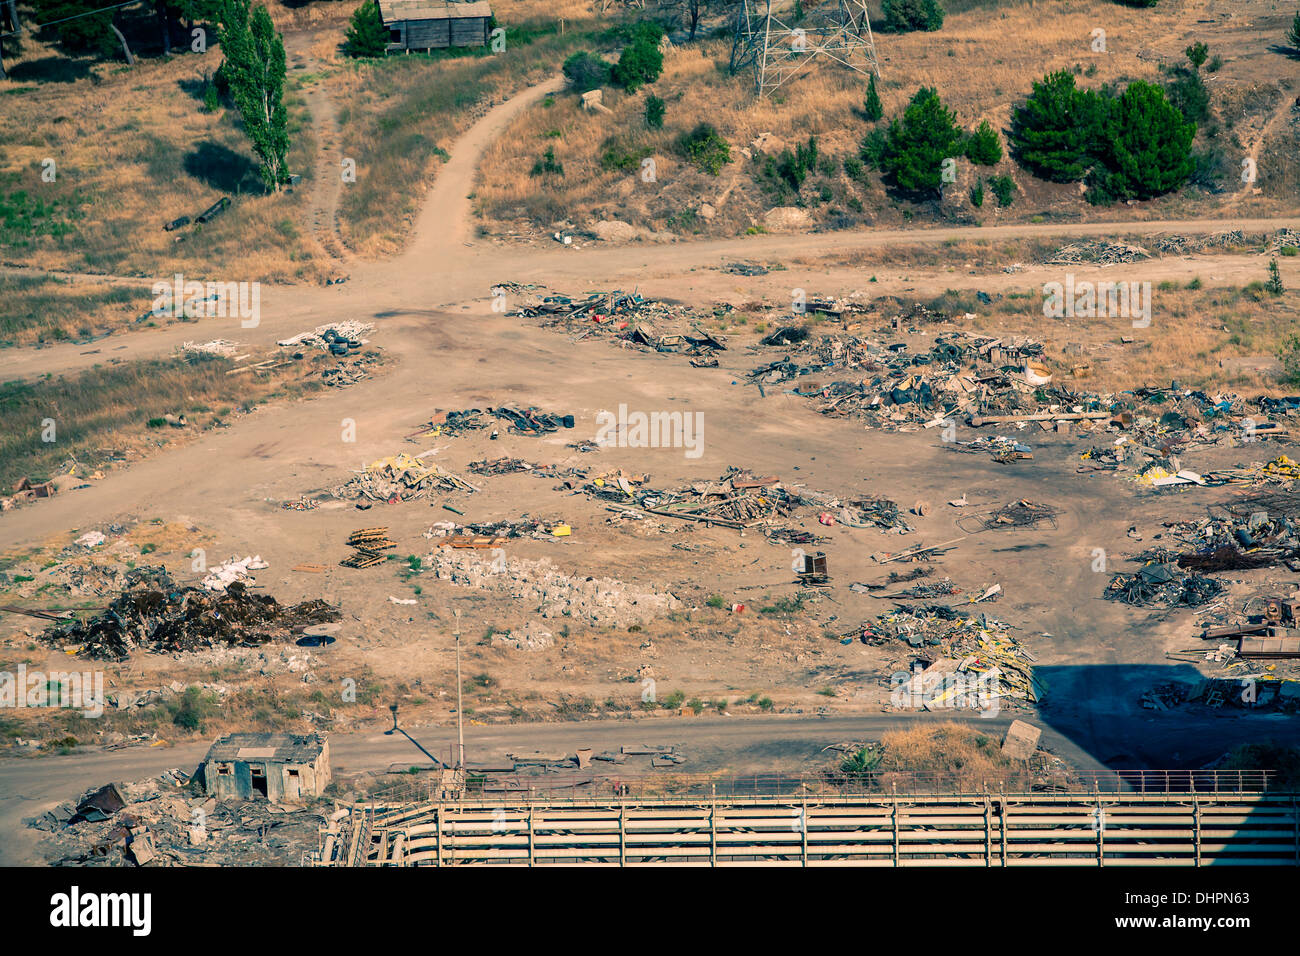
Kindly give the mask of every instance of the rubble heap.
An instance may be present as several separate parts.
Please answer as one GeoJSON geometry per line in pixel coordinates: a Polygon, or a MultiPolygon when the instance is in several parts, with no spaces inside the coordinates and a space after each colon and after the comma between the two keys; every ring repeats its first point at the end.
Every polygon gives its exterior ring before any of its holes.
{"type": "Polygon", "coordinates": [[[347,482],[332,490],[333,497],[344,500],[363,498],[390,503],[415,500],[434,492],[477,491],[475,487],[457,476],[444,471],[435,464],[426,464],[423,458],[402,454],[373,462],[347,482]]]}
{"type": "Polygon", "coordinates": [[[643,590],[615,579],[573,576],[560,571],[548,560],[512,559],[502,562],[487,560],[470,551],[439,548],[427,557],[425,564],[439,579],[461,586],[508,593],[545,618],[565,617],[596,626],[628,626],[635,623],[645,623],[657,616],[680,607],[678,599],[669,593],[643,590]]]}
{"type": "Polygon", "coordinates": [[[223,593],[176,585],[163,567],[136,568],[125,576],[125,588],[102,615],[54,625],[41,636],[46,643],[61,647],[76,645],[81,656],[96,659],[127,660],[133,651],[141,650],[159,653],[184,652],[219,646],[253,646],[289,637],[309,625],[339,621],[339,609],[319,599],[285,607],[268,595],[254,595],[239,580],[228,584],[223,593]]]}

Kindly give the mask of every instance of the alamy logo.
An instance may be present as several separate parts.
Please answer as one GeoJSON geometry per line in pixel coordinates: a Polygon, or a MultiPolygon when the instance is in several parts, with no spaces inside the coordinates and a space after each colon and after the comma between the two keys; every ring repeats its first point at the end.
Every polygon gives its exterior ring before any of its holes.
{"type": "Polygon", "coordinates": [[[640,411],[629,412],[627,404],[619,404],[617,414],[603,410],[596,415],[598,429],[594,443],[603,447],[640,448],[684,448],[686,458],[695,459],[703,454],[703,412],[658,411],[648,413],[640,411]]]}
{"type": "Polygon", "coordinates": [[[171,282],[161,280],[153,284],[151,294],[155,297],[151,312],[156,315],[167,315],[177,318],[240,318],[242,328],[254,328],[260,324],[260,282],[211,282],[187,281],[178,272],[171,282]]]}
{"type": "Polygon", "coordinates": [[[73,885],[68,893],[56,893],[51,898],[50,926],[70,928],[85,927],[130,927],[136,937],[148,936],[151,931],[151,911],[152,901],[150,893],[81,893],[78,886],[73,885]]]}
{"type": "Polygon", "coordinates": [[[1050,318],[1076,317],[1083,318],[1113,317],[1132,318],[1134,328],[1150,327],[1152,310],[1151,282],[1075,281],[1073,274],[1067,274],[1065,283],[1049,282],[1043,286],[1044,303],[1043,308],[1044,316],[1050,318]]]}
{"type": "Polygon", "coordinates": [[[62,708],[79,709],[86,718],[99,718],[104,712],[104,675],[102,671],[70,672],[53,672],[27,671],[25,664],[19,664],[16,672],[0,671],[0,708],[62,708]]]}

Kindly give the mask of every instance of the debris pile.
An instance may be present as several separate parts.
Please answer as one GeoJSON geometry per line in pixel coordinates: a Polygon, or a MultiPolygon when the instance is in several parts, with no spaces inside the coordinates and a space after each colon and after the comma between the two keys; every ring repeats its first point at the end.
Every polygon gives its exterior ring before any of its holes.
{"type": "Polygon", "coordinates": [[[440,491],[444,492],[477,491],[476,487],[453,474],[443,471],[437,464],[427,464],[422,458],[402,454],[373,462],[347,482],[331,491],[334,498],[343,500],[368,499],[392,504],[424,498],[432,492],[440,491]]]}
{"type": "Polygon", "coordinates": [[[791,516],[797,507],[805,503],[801,495],[787,490],[777,477],[756,477],[750,472],[732,467],[715,481],[696,482],[686,487],[664,491],[632,486],[637,483],[621,475],[615,482],[597,486],[593,482],[583,487],[590,496],[627,503],[616,507],[634,507],[652,515],[737,529],[768,525],[777,520],[791,516]]]}
{"type": "Polygon", "coordinates": [[[515,316],[541,318],[543,326],[570,332],[582,328],[577,340],[594,335],[608,337],[625,347],[706,357],[727,348],[725,340],[702,329],[699,324],[700,316],[692,309],[642,297],[638,294],[615,291],[591,294],[578,298],[548,293],[533,286],[523,286],[513,283],[502,283],[494,287],[494,295],[513,296],[522,303],[511,314],[515,316]]]}
{"type": "Polygon", "coordinates": [[[238,583],[245,584],[251,581],[253,571],[269,568],[269,564],[258,555],[238,559],[232,558],[211,569],[209,574],[203,578],[202,585],[206,590],[225,592],[231,584],[238,583]]]}
{"type": "Polygon", "coordinates": [[[211,647],[253,646],[287,638],[309,625],[339,621],[340,611],[322,600],[312,600],[285,607],[268,595],[252,595],[244,584],[235,580],[221,592],[177,585],[163,567],[145,567],[127,572],[124,591],[114,599],[105,613],[90,618],[54,625],[41,636],[46,643],[61,647],[75,647],[83,658],[125,660],[136,650],[164,653],[186,652],[211,647]]]}
{"type": "Polygon", "coordinates": [[[358,569],[371,567],[386,560],[383,551],[396,547],[395,542],[388,540],[388,527],[358,529],[350,534],[346,542],[355,552],[341,561],[341,566],[358,569]]]}
{"type": "Polygon", "coordinates": [[[1151,257],[1150,252],[1142,247],[1100,240],[1085,240],[1068,244],[1060,248],[1045,263],[1049,265],[1090,263],[1102,265],[1123,264],[1137,262],[1151,257]]]}
{"type": "Polygon", "coordinates": [[[1033,672],[1033,658],[1020,642],[1009,633],[1009,626],[986,615],[972,616],[968,612],[942,604],[927,604],[899,609],[880,615],[876,620],[847,636],[845,640],[860,639],[865,643],[886,644],[893,640],[902,640],[915,649],[932,648],[930,659],[920,662],[914,661],[910,674],[904,671],[902,676],[910,681],[920,676],[925,684],[939,675],[964,677],[965,681],[948,681],[941,684],[943,691],[917,702],[927,710],[955,706],[948,698],[958,693],[960,687],[978,686],[989,705],[997,707],[1003,699],[1019,700],[1029,704],[1041,701],[1045,689],[1033,672]]]}
{"type": "Polygon", "coordinates": [[[426,564],[440,579],[462,587],[490,590],[508,594],[545,618],[569,618],[596,626],[628,626],[635,623],[645,623],[655,617],[680,607],[680,602],[672,594],[641,589],[615,579],[567,575],[547,560],[510,559],[505,561],[489,561],[468,550],[439,549],[428,556],[426,564]]]}
{"type": "Polygon", "coordinates": [[[299,346],[316,347],[336,355],[344,355],[359,348],[369,341],[361,337],[374,330],[374,325],[353,321],[345,321],[322,326],[276,342],[280,347],[294,347],[299,346]]]}
{"type": "Polygon", "coordinates": [[[490,424],[484,419],[482,410],[475,408],[461,410],[439,411],[427,422],[405,437],[409,440],[420,437],[456,437],[468,431],[484,429],[490,424]]]}
{"type": "Polygon", "coordinates": [[[573,415],[557,415],[545,412],[533,407],[522,409],[512,406],[504,406],[488,410],[496,418],[507,422],[509,431],[514,434],[526,434],[539,435],[552,433],[562,428],[573,428],[576,422],[573,415]]]}
{"type": "Polygon", "coordinates": [[[1176,564],[1148,564],[1133,574],[1117,574],[1106,588],[1105,598],[1136,606],[1192,607],[1207,604],[1223,591],[1222,582],[1197,574],[1181,573],[1176,564]]]}
{"type": "Polygon", "coordinates": [[[52,866],[175,866],[196,865],[255,866],[301,866],[305,849],[318,846],[326,818],[305,808],[284,806],[261,801],[227,803],[194,794],[186,787],[191,778],[181,769],[170,769],[158,777],[129,784],[111,784],[86,791],[81,797],[23,822],[47,834],[40,847],[52,866]]]}

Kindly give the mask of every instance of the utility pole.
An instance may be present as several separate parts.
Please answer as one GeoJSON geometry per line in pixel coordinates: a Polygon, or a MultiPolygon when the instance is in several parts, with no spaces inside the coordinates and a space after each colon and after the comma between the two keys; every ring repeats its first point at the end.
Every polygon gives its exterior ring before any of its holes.
{"type": "Polygon", "coordinates": [[[455,626],[456,654],[457,709],[458,727],[458,756],[457,769],[464,772],[465,752],[463,729],[463,709],[462,702],[463,686],[461,676],[460,651],[460,611],[456,609],[455,614],[456,622],[455,626]]]}

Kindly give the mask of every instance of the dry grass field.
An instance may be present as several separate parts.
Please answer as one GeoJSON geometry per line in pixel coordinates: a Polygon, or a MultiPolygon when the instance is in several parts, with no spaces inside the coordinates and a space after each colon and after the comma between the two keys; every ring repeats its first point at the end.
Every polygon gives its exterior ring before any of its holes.
{"type": "Polygon", "coordinates": [[[75,271],[169,277],[174,273],[233,281],[313,281],[319,274],[301,219],[316,141],[292,76],[285,95],[290,114],[290,169],[305,176],[297,191],[264,196],[252,152],[231,108],[204,112],[201,91],[222,60],[219,48],[162,59],[141,57],[133,69],[114,61],[75,59],[28,39],[21,59],[9,62],[10,78],[0,86],[0,259],[9,264],[75,271]],[[205,226],[165,232],[163,225],[183,215],[192,219],[225,194],[235,201],[229,210],[205,226]],[[55,182],[41,178],[52,159],[55,182]]]}

